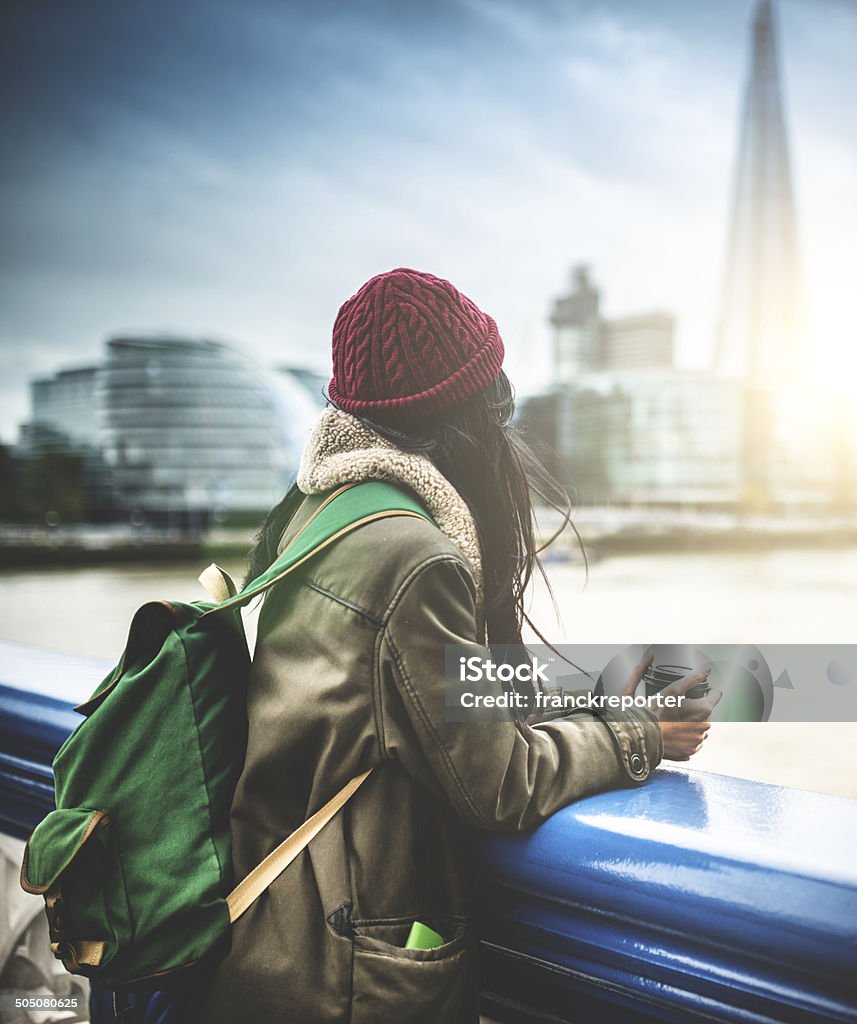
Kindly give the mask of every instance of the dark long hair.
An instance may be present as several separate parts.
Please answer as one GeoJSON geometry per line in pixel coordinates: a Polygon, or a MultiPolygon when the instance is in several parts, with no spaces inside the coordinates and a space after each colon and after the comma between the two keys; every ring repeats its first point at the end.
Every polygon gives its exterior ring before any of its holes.
{"type": "MultiPolygon", "coordinates": [[[[515,408],[513,387],[502,371],[491,385],[443,415],[405,426],[361,417],[362,422],[403,450],[427,455],[466,502],[474,518],[480,542],[483,566],[487,633],[491,644],[520,644],[522,629],[526,623],[541,641],[548,643],[527,615],[524,605],[525,590],[537,570],[544,578],[553,601],[553,594],[538,555],[568,526],[575,532],[588,571],[582,540],[571,520],[570,496],[541,463],[512,422],[515,408]],[[562,514],[559,527],[541,547],[537,547],[533,495],[562,514]]],[[[302,501],[303,495],[294,484],[281,502],[270,511],[258,534],[250,556],[248,579],[255,578],[274,561],[280,536],[302,501]]]]}

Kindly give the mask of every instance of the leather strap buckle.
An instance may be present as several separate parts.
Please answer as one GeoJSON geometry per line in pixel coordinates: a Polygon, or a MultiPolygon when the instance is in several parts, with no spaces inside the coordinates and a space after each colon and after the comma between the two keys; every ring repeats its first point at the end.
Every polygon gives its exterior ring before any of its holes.
{"type": "Polygon", "coordinates": [[[103,959],[106,943],[100,940],[82,940],[70,941],[65,931],[65,913],[60,889],[58,883],[45,894],[45,909],[48,922],[51,953],[72,973],[85,973],[87,968],[97,967],[103,959]]]}
{"type": "Polygon", "coordinates": [[[65,944],[64,927],[64,910],[62,898],[59,886],[55,885],[44,895],[46,915],[48,922],[51,948],[57,958],[62,958],[57,948],[65,944]]]}

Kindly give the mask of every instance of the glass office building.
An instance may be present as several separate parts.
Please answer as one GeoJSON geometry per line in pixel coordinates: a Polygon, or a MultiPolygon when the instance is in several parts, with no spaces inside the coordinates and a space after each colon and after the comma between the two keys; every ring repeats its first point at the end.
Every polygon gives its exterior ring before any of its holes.
{"type": "Polygon", "coordinates": [[[583,504],[732,505],[738,499],[741,410],[741,392],[733,384],[707,375],[673,369],[618,373],[583,374],[577,383],[524,402],[521,419],[555,454],[555,470],[583,504]]]}
{"type": "Polygon", "coordinates": [[[99,371],[97,365],[62,370],[53,375],[32,380],[30,385],[31,415],[28,436],[28,449],[38,452],[55,447],[78,447],[99,444],[99,423],[95,395],[99,371]]]}
{"type": "Polygon", "coordinates": [[[148,337],[124,336],[108,340],[106,360],[96,367],[64,371],[34,383],[32,427],[61,431],[70,447],[96,449],[108,469],[120,510],[137,521],[202,522],[221,512],[257,512],[269,508],[283,494],[298,465],[302,447],[322,402],[321,377],[307,370],[284,368],[265,371],[229,346],[215,341],[168,336],[148,337]]]}
{"type": "Polygon", "coordinates": [[[235,511],[265,509],[281,496],[298,462],[301,430],[314,410],[309,393],[280,373],[263,374],[252,362],[220,342],[169,337],[157,338],[116,337],[108,342],[108,356],[99,380],[105,454],[125,503],[140,511],[160,512],[228,509],[235,511]]]}

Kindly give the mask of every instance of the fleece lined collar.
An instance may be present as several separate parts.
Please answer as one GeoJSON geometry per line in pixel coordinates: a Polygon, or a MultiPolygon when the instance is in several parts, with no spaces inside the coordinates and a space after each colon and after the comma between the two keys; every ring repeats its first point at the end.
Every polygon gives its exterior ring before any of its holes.
{"type": "Polygon", "coordinates": [[[479,607],[481,612],[483,591],[481,553],[475,522],[464,500],[426,455],[404,451],[353,416],[340,410],[329,408],[322,412],[304,449],[297,478],[298,488],[306,494],[320,493],[342,484],[376,480],[402,484],[412,490],[422,501],[439,528],[462,552],[470,563],[477,589],[479,607]]]}

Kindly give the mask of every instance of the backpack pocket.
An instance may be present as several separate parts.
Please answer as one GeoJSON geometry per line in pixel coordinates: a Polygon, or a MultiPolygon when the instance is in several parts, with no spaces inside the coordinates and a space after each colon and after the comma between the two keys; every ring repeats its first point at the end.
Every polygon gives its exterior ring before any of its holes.
{"type": "Polygon", "coordinates": [[[53,810],[35,829],[25,848],[21,874],[21,885],[26,891],[44,896],[52,951],[70,972],[95,977],[133,937],[121,864],[109,818],[105,812],[96,809],[74,808],[53,810]]]}
{"type": "Polygon", "coordinates": [[[449,939],[443,945],[429,950],[403,948],[414,919],[354,920],[353,953],[352,1024],[375,1024],[379,1021],[396,1019],[397,1024],[425,1024],[442,1021],[454,1022],[464,1018],[467,1004],[467,925],[463,918],[428,919],[424,921],[449,939]]]}

